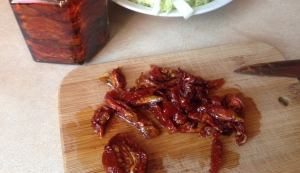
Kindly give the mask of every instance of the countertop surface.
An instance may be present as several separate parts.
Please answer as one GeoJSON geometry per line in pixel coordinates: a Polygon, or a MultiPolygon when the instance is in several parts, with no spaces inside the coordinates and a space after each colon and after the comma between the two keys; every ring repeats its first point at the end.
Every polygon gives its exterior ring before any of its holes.
{"type": "MultiPolygon", "coordinates": [[[[137,13],[124,8],[112,2],[108,1],[110,38],[107,43],[93,58],[82,66],[114,61],[190,50],[228,44],[251,41],[264,42],[278,49],[287,60],[300,58],[300,36],[299,32],[300,24],[300,1],[261,0],[235,0],[229,4],[217,10],[185,19],[180,17],[176,18],[158,17],[137,13]]],[[[33,61],[12,11],[8,1],[0,1],[0,7],[0,139],[0,172],[6,173],[15,172],[42,172],[47,173],[64,172],[59,124],[58,105],[58,90],[61,80],[72,70],[81,66],[44,63],[38,63],[33,61]]]]}

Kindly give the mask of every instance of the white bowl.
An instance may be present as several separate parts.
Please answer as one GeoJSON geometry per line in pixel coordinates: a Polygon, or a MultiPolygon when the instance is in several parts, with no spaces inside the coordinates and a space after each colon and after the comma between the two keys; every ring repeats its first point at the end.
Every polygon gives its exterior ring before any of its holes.
{"type": "MultiPolygon", "coordinates": [[[[152,8],[144,6],[131,2],[127,0],[111,0],[113,1],[121,6],[125,7],[126,8],[137,12],[146,14],[150,15],[166,17],[182,17],[182,15],[179,11],[175,10],[170,11],[172,12],[166,13],[161,13],[157,14],[153,13],[153,12],[152,8]]],[[[194,7],[193,10],[194,10],[193,15],[196,15],[212,11],[224,6],[232,1],[233,0],[215,0],[209,3],[198,7],[194,7]]]]}

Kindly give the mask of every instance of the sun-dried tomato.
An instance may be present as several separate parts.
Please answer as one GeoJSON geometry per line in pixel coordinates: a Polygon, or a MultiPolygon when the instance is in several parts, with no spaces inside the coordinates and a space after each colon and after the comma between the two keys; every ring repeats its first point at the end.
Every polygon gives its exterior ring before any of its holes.
{"type": "Polygon", "coordinates": [[[215,119],[207,113],[190,113],[188,116],[190,119],[197,120],[203,123],[209,124],[212,127],[220,131],[222,131],[222,129],[219,129],[219,128],[217,124],[215,119]]]}
{"type": "Polygon", "coordinates": [[[244,119],[238,116],[236,112],[231,109],[228,109],[222,106],[218,105],[215,105],[211,107],[206,107],[206,112],[207,112],[216,119],[222,120],[225,121],[242,122],[244,122],[244,119]]]}
{"type": "Polygon", "coordinates": [[[101,106],[96,110],[92,119],[92,124],[95,131],[95,132],[99,134],[100,140],[104,135],[104,134],[107,124],[108,121],[114,112],[114,110],[109,108],[110,107],[105,106],[101,106]]]}
{"type": "Polygon", "coordinates": [[[150,104],[164,100],[164,98],[160,96],[156,95],[154,95],[154,92],[158,89],[154,88],[150,88],[144,89],[146,88],[141,88],[135,89],[136,88],[132,89],[129,89],[131,90],[120,93],[120,99],[127,103],[128,105],[135,106],[140,106],[150,104]]]}
{"type": "Polygon", "coordinates": [[[106,95],[105,98],[106,106],[116,111],[117,112],[115,113],[128,122],[133,124],[133,125],[137,127],[138,130],[140,130],[145,138],[150,138],[155,137],[159,135],[159,131],[153,124],[150,120],[149,120],[142,114],[135,110],[130,107],[123,102],[118,100],[114,100],[113,98],[108,95],[106,95]]]}
{"type": "Polygon", "coordinates": [[[221,141],[215,136],[214,137],[212,142],[211,157],[211,169],[208,171],[211,173],[217,173],[219,170],[221,166],[221,160],[223,152],[223,149],[221,141]]]}
{"type": "Polygon", "coordinates": [[[170,81],[178,77],[178,71],[170,69],[171,68],[160,68],[156,66],[152,65],[151,64],[151,68],[149,72],[150,79],[153,81],[157,81],[162,82],[170,81]]]}
{"type": "Polygon", "coordinates": [[[193,121],[187,121],[179,127],[179,131],[183,133],[199,133],[203,130],[202,129],[207,125],[201,122],[193,121]]]}
{"type": "MultiPolygon", "coordinates": [[[[211,167],[211,172],[217,172],[220,168],[221,163],[222,147],[221,141],[216,137],[220,135],[229,136],[232,132],[236,132],[236,141],[239,146],[244,144],[248,140],[244,126],[244,111],[245,107],[242,101],[234,94],[227,94],[223,99],[216,95],[210,95],[211,90],[220,88],[226,82],[223,78],[211,80],[206,80],[199,76],[195,76],[179,68],[175,70],[167,68],[162,68],[152,65],[148,77],[142,73],[136,81],[137,86],[132,88],[125,89],[125,77],[121,72],[120,68],[114,69],[112,73],[106,75],[100,79],[112,87],[113,90],[107,93],[105,97],[106,107],[112,110],[123,119],[137,127],[147,139],[159,135],[158,131],[147,117],[139,112],[137,108],[142,108],[148,110],[171,135],[176,132],[187,133],[198,133],[202,137],[212,136],[213,137],[211,167]]],[[[106,122],[106,113],[99,117],[101,131],[106,122]]]]}
{"type": "Polygon", "coordinates": [[[147,159],[148,159],[145,151],[135,142],[129,138],[128,137],[125,133],[118,133],[118,134],[111,138],[108,143],[104,148],[104,152],[102,156],[102,162],[105,169],[107,173],[144,173],[146,172],[147,164],[147,159]]]}
{"type": "Polygon", "coordinates": [[[223,101],[223,105],[228,108],[233,109],[239,116],[243,118],[243,112],[245,108],[245,107],[242,101],[234,94],[228,94],[224,97],[223,101]]]}
{"type": "Polygon", "coordinates": [[[121,73],[120,68],[115,68],[117,69],[113,69],[112,73],[106,73],[102,75],[103,76],[99,78],[99,80],[105,82],[109,85],[114,89],[124,89],[126,85],[126,79],[122,72],[121,73]]]}
{"type": "Polygon", "coordinates": [[[244,126],[244,124],[240,122],[237,122],[235,126],[236,132],[236,141],[239,146],[243,145],[247,140],[247,137],[246,132],[244,126]]]}

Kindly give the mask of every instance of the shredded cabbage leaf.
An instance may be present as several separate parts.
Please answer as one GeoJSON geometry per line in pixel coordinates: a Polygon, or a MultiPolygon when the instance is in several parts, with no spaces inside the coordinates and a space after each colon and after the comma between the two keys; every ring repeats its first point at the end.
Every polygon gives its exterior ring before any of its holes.
{"type": "MultiPolygon", "coordinates": [[[[160,8],[159,12],[162,13],[168,13],[172,10],[176,9],[172,2],[172,0],[161,0],[160,3],[160,8]]],[[[208,3],[214,1],[212,0],[185,0],[187,4],[189,4],[191,7],[195,7],[207,4],[208,3]]],[[[154,5],[154,0],[128,0],[135,3],[141,5],[149,7],[153,7],[154,5]]]]}

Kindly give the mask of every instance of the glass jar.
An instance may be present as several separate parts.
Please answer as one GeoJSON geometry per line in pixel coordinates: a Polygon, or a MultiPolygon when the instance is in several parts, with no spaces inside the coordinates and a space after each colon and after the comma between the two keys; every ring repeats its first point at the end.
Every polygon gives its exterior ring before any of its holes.
{"type": "Polygon", "coordinates": [[[44,62],[70,64],[83,64],[86,59],[89,59],[94,56],[108,39],[108,34],[107,0],[9,0],[17,21],[33,58],[36,62],[44,62]]]}

